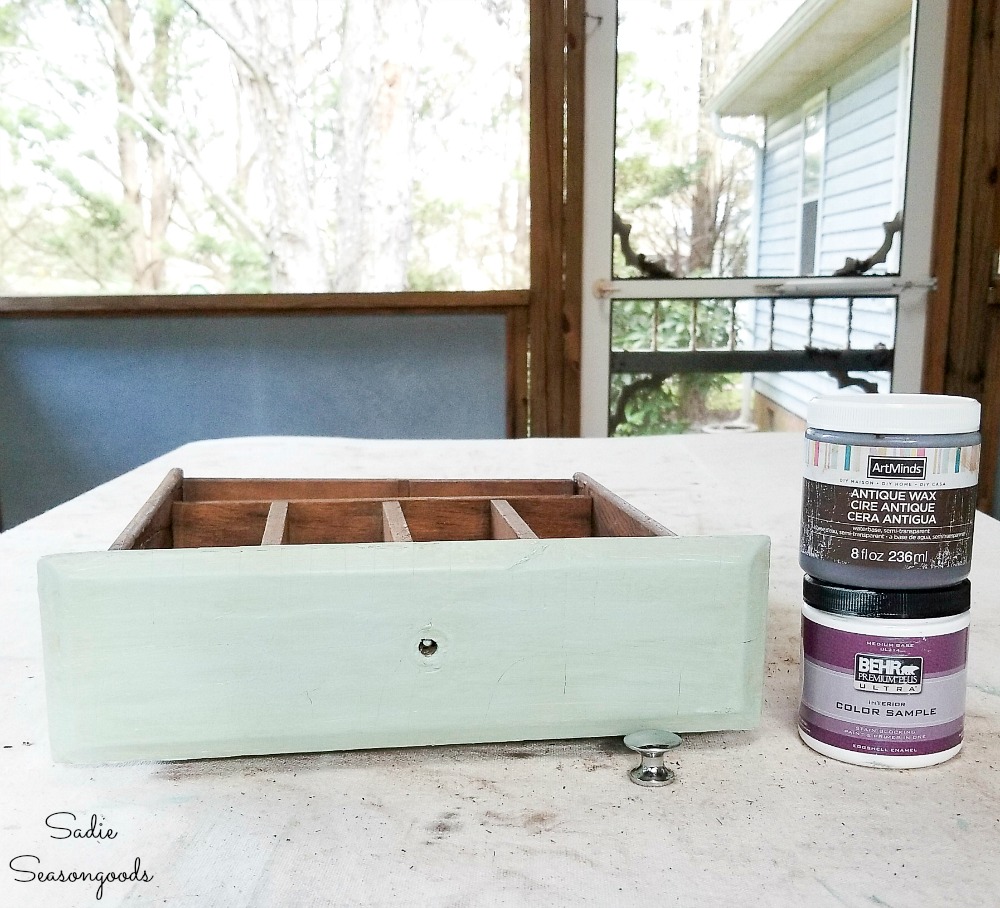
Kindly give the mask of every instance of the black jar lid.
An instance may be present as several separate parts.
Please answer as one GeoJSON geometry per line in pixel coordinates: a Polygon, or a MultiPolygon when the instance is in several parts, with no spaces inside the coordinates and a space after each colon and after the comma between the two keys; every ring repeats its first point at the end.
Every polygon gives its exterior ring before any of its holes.
{"type": "Polygon", "coordinates": [[[851,617],[901,619],[941,618],[960,614],[970,609],[970,582],[966,579],[955,585],[931,588],[897,590],[857,588],[830,584],[807,575],[803,579],[803,597],[806,604],[824,612],[851,617]]]}

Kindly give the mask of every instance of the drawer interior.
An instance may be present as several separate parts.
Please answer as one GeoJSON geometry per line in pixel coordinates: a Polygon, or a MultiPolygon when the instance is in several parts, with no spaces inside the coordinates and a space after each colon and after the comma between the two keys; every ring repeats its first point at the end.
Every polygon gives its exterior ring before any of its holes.
{"type": "Polygon", "coordinates": [[[440,480],[255,479],[218,479],[186,478],[178,468],[171,471],[112,546],[112,550],[355,543],[674,535],[670,531],[583,473],[576,473],[572,479],[440,480]]]}

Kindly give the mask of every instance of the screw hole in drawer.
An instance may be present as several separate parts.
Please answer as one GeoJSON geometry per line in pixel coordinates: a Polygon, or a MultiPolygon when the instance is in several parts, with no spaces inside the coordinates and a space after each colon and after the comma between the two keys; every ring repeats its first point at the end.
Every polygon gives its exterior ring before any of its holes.
{"type": "Polygon", "coordinates": [[[429,638],[425,638],[420,640],[418,647],[419,652],[424,656],[427,657],[434,655],[438,649],[438,643],[434,640],[429,638]]]}

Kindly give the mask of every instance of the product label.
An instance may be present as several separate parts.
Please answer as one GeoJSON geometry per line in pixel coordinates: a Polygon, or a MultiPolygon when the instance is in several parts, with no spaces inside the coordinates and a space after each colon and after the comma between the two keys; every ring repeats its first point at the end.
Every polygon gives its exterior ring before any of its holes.
{"type": "Polygon", "coordinates": [[[879,656],[855,654],[855,685],[856,690],[903,694],[920,693],[922,689],[923,663],[922,657],[906,657],[890,658],[879,656]]]}
{"type": "Polygon", "coordinates": [[[814,739],[834,747],[859,753],[889,756],[927,756],[947,750],[962,742],[964,726],[968,629],[944,635],[925,637],[887,637],[845,632],[802,618],[802,694],[799,721],[801,730],[814,739]]]}
{"type": "Polygon", "coordinates": [[[929,569],[967,566],[970,559],[976,504],[980,446],[914,449],[832,444],[807,440],[803,491],[801,553],[833,563],[892,569],[929,569]]]}

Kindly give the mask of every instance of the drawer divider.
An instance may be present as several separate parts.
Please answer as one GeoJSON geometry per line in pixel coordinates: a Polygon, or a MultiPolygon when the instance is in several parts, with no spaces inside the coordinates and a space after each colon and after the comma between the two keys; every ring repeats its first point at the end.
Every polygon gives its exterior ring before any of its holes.
{"type": "Polygon", "coordinates": [[[395,500],[382,501],[381,509],[382,515],[383,541],[388,542],[412,542],[412,536],[404,515],[399,501],[395,500]]]}
{"type": "Polygon", "coordinates": [[[492,499],[490,503],[490,509],[491,531],[493,539],[538,539],[537,535],[521,517],[508,501],[501,499],[492,499]]]}
{"type": "Polygon", "coordinates": [[[284,500],[271,501],[261,541],[261,546],[286,544],[288,540],[288,501],[284,500]]]}

